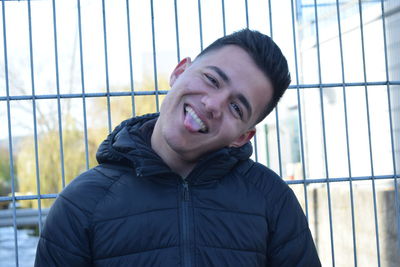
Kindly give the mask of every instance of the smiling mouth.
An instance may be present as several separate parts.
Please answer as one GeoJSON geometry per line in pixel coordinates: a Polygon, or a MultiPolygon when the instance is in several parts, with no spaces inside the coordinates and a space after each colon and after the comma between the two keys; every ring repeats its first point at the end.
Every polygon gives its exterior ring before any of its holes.
{"type": "Polygon", "coordinates": [[[199,132],[200,133],[208,133],[208,128],[205,124],[198,116],[194,110],[188,105],[185,105],[184,109],[185,111],[185,115],[191,117],[187,119],[191,122],[190,123],[191,128],[199,132]]]}

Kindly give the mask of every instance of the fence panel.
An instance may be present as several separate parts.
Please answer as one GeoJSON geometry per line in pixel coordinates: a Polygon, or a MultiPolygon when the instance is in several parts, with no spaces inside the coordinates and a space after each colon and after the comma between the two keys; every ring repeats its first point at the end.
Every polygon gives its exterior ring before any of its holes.
{"type": "Polygon", "coordinates": [[[169,74],[180,60],[187,56],[194,58],[200,51],[217,38],[243,28],[251,28],[271,36],[287,56],[293,80],[287,92],[273,113],[257,126],[257,134],[252,141],[254,149],[253,158],[277,172],[294,190],[303,207],[311,228],[323,266],[400,266],[400,208],[398,184],[400,165],[400,2],[395,0],[168,0],[135,1],[131,0],[23,0],[1,0],[0,117],[0,266],[29,266],[33,263],[38,235],[41,231],[49,208],[60,191],[78,174],[96,165],[95,154],[98,145],[114,127],[127,118],[157,111],[169,87],[169,74]]]}

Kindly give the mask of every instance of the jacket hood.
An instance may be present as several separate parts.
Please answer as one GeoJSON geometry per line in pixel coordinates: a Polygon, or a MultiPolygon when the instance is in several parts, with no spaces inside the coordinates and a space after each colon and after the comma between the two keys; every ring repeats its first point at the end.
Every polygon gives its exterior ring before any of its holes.
{"type": "MultiPolygon", "coordinates": [[[[138,176],[160,176],[165,177],[172,176],[177,177],[151,147],[151,136],[159,113],[155,113],[129,119],[124,121],[114,129],[102,143],[99,148],[96,155],[99,164],[106,163],[119,165],[134,168],[138,176]]],[[[249,158],[252,153],[252,146],[250,142],[239,148],[223,148],[217,151],[210,153],[199,160],[196,166],[186,179],[194,183],[199,183],[211,180],[220,179],[232,169],[236,164],[249,158]]]]}

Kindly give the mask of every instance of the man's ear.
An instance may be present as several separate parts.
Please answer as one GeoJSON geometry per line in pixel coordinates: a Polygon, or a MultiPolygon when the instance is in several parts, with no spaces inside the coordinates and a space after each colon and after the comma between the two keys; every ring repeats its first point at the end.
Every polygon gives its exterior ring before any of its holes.
{"type": "Polygon", "coordinates": [[[191,63],[191,58],[189,57],[185,57],[187,58],[182,59],[175,68],[173,72],[172,72],[170,76],[170,80],[169,83],[171,87],[175,82],[178,77],[185,71],[187,67],[189,67],[191,63]]]}
{"type": "Polygon", "coordinates": [[[256,133],[256,129],[254,127],[244,133],[235,140],[228,146],[232,147],[240,147],[247,143],[255,134],[256,133]]]}

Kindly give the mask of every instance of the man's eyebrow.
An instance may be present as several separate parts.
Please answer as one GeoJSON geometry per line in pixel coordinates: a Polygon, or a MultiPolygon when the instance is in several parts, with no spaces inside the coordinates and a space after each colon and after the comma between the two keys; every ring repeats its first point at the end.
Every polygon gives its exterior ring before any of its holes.
{"type": "MultiPolygon", "coordinates": [[[[230,79],[226,73],[218,67],[216,66],[211,65],[205,67],[213,70],[221,77],[223,81],[229,84],[230,83],[230,79]]],[[[244,105],[248,112],[248,118],[251,118],[252,112],[252,108],[249,102],[245,96],[243,94],[239,93],[237,96],[237,97],[242,104],[244,105]]]]}
{"type": "Polygon", "coordinates": [[[205,67],[213,70],[221,77],[224,82],[229,83],[230,83],[230,79],[226,73],[218,67],[216,66],[211,65],[209,66],[205,67]]]}
{"type": "Polygon", "coordinates": [[[252,109],[250,104],[246,97],[242,94],[238,94],[237,97],[242,104],[244,105],[248,112],[248,116],[246,117],[251,118],[252,113],[252,109]]]}

